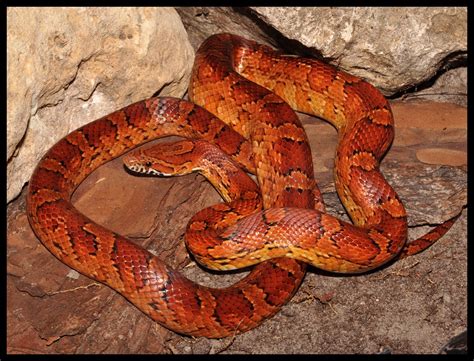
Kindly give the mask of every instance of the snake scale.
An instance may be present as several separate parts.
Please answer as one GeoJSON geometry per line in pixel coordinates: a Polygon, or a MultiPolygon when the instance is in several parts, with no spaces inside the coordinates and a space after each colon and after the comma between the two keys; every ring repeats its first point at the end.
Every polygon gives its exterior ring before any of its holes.
{"type": "Polygon", "coordinates": [[[380,92],[366,82],[315,59],[285,56],[268,47],[232,34],[216,34],[207,39],[197,52],[189,88],[190,102],[174,98],[154,97],[127,106],[74,131],[55,144],[42,158],[31,177],[27,197],[27,213],[32,228],[47,249],[64,263],[85,275],[111,287],[160,324],[181,334],[218,338],[253,329],[277,312],[295,293],[305,274],[306,262],[330,271],[360,273],[377,267],[392,259],[416,253],[432,244],[450,228],[455,219],[447,221],[419,239],[407,244],[407,222],[405,210],[398,196],[379,171],[379,162],[393,140],[393,118],[389,104],[380,92]],[[134,152],[125,157],[125,162],[131,170],[166,175],[181,174],[198,170],[214,184],[226,202],[202,210],[190,220],[186,233],[187,245],[198,261],[211,268],[232,269],[258,263],[245,278],[228,288],[216,289],[195,284],[152,254],[124,237],[99,225],[76,210],[69,199],[79,184],[99,166],[148,141],[170,135],[176,135],[191,139],[134,152]],[[321,195],[314,179],[310,148],[306,134],[293,109],[323,118],[338,128],[339,139],[335,160],[335,188],[354,224],[344,222],[326,213],[321,195]],[[248,176],[245,171],[256,175],[258,186],[248,176]]]}

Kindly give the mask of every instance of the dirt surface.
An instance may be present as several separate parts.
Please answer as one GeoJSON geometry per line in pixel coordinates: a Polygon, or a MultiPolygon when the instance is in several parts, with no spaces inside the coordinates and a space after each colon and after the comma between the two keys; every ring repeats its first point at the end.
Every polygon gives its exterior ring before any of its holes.
{"type": "MultiPolygon", "coordinates": [[[[389,265],[378,271],[356,276],[344,276],[329,274],[310,268],[297,294],[276,316],[250,332],[219,340],[184,337],[167,330],[151,320],[114,291],[79,274],[61,263],[44,248],[32,232],[25,213],[24,193],[8,207],[7,284],[7,353],[203,353],[207,354],[220,353],[438,353],[444,344],[467,327],[467,208],[446,236],[425,252],[389,265]]],[[[246,272],[223,275],[204,271],[189,258],[182,239],[187,222],[198,210],[220,201],[218,195],[202,176],[192,175],[167,179],[161,178],[135,177],[126,173],[119,158],[99,168],[76,191],[73,200],[78,209],[99,223],[133,240],[183,272],[190,278],[206,285],[222,287],[242,278],[246,272]]],[[[467,178],[467,116],[465,108],[449,104],[433,103],[393,103],[396,122],[396,136],[394,144],[382,164],[382,170],[403,200],[409,214],[410,240],[419,236],[436,224],[453,216],[466,206],[467,178]]],[[[311,142],[315,172],[330,213],[347,219],[336,195],[332,179],[332,167],[337,134],[331,126],[314,118],[301,115],[311,142]]]]}

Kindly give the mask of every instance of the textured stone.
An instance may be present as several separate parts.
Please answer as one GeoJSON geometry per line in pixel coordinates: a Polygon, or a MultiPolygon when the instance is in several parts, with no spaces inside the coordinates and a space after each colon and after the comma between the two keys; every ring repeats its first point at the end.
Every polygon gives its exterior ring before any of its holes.
{"type": "Polygon", "coordinates": [[[433,7],[389,8],[360,7],[356,8],[254,7],[252,9],[260,19],[273,27],[287,38],[298,41],[307,47],[317,51],[337,65],[355,75],[361,76],[379,88],[386,94],[393,94],[429,79],[437,72],[442,65],[467,56],[467,8],[456,8],[452,7],[440,8],[433,7]]]}
{"type": "Polygon", "coordinates": [[[186,90],[194,54],[178,14],[171,8],[10,8],[7,13],[8,21],[8,75],[7,200],[14,198],[28,179],[40,158],[53,143],[74,129],[99,117],[133,102],[149,97],[158,92],[164,95],[182,96],[186,90]]]}
{"type": "Polygon", "coordinates": [[[381,169],[386,177],[397,192],[405,206],[408,216],[408,221],[410,226],[417,226],[429,224],[439,224],[449,219],[458,214],[467,203],[467,172],[461,168],[436,165],[428,165],[420,163],[407,161],[401,162],[391,157],[383,162],[381,169]]]}
{"type": "Polygon", "coordinates": [[[203,41],[211,35],[218,33],[227,32],[243,36],[268,45],[276,44],[275,40],[270,35],[265,33],[255,22],[255,19],[249,18],[242,9],[240,11],[230,7],[177,7],[176,9],[182,20],[184,25],[188,32],[190,41],[195,51],[203,41]]]}
{"type": "Polygon", "coordinates": [[[413,101],[425,100],[454,103],[462,106],[467,107],[467,67],[460,67],[458,68],[447,71],[437,78],[432,85],[421,90],[409,93],[403,96],[404,100],[415,100],[413,101]]]}

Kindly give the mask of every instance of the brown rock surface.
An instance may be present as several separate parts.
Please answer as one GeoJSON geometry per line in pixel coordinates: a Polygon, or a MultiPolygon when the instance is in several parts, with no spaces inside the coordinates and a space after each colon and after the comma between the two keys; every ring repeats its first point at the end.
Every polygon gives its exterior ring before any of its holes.
{"type": "MultiPolygon", "coordinates": [[[[376,353],[437,353],[450,338],[466,328],[467,294],[466,210],[447,235],[425,252],[387,266],[378,271],[358,276],[335,276],[310,268],[301,288],[292,300],[276,316],[250,332],[223,340],[194,339],[177,335],[156,324],[115,292],[73,271],[53,257],[34,236],[25,215],[24,194],[8,208],[7,281],[7,353],[376,353]]],[[[182,238],[186,223],[195,212],[220,200],[212,187],[199,175],[170,178],[133,177],[125,172],[119,158],[96,170],[80,187],[73,197],[75,205],[89,217],[111,229],[131,238],[182,271],[190,278],[206,285],[223,286],[243,277],[243,273],[222,276],[205,272],[189,259],[182,238]]],[[[413,104],[393,103],[396,125],[396,140],[382,164],[384,174],[400,195],[408,210],[411,240],[431,228],[425,227],[442,221],[457,213],[466,205],[467,164],[453,166],[438,156],[439,164],[427,164],[419,161],[419,153],[428,150],[466,152],[466,108],[434,103],[413,104]]],[[[330,213],[346,217],[334,191],[331,173],[337,134],[330,125],[307,116],[302,117],[311,142],[316,176],[321,186],[330,213]]]]}

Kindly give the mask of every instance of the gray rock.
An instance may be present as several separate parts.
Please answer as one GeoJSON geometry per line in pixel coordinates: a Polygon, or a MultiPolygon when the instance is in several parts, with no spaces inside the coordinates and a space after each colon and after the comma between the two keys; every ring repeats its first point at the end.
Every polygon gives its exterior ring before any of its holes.
{"type": "Polygon", "coordinates": [[[426,100],[442,102],[448,102],[458,104],[467,108],[467,67],[460,67],[448,71],[439,76],[432,85],[424,89],[410,93],[403,97],[406,100],[413,100],[417,101],[422,100],[426,100]]]}
{"type": "Polygon", "coordinates": [[[242,36],[269,45],[276,45],[276,41],[255,22],[256,18],[247,16],[248,11],[245,9],[237,9],[230,7],[177,7],[176,9],[182,20],[185,27],[188,32],[190,42],[196,51],[203,41],[213,34],[227,32],[242,36]]]}
{"type": "Polygon", "coordinates": [[[296,40],[305,46],[320,52],[323,57],[331,59],[337,65],[353,74],[364,78],[388,95],[393,94],[429,79],[447,62],[467,57],[467,9],[450,7],[446,8],[425,8],[421,7],[405,8],[385,8],[359,7],[355,8],[253,7],[254,14],[289,39],[296,40]]]}

